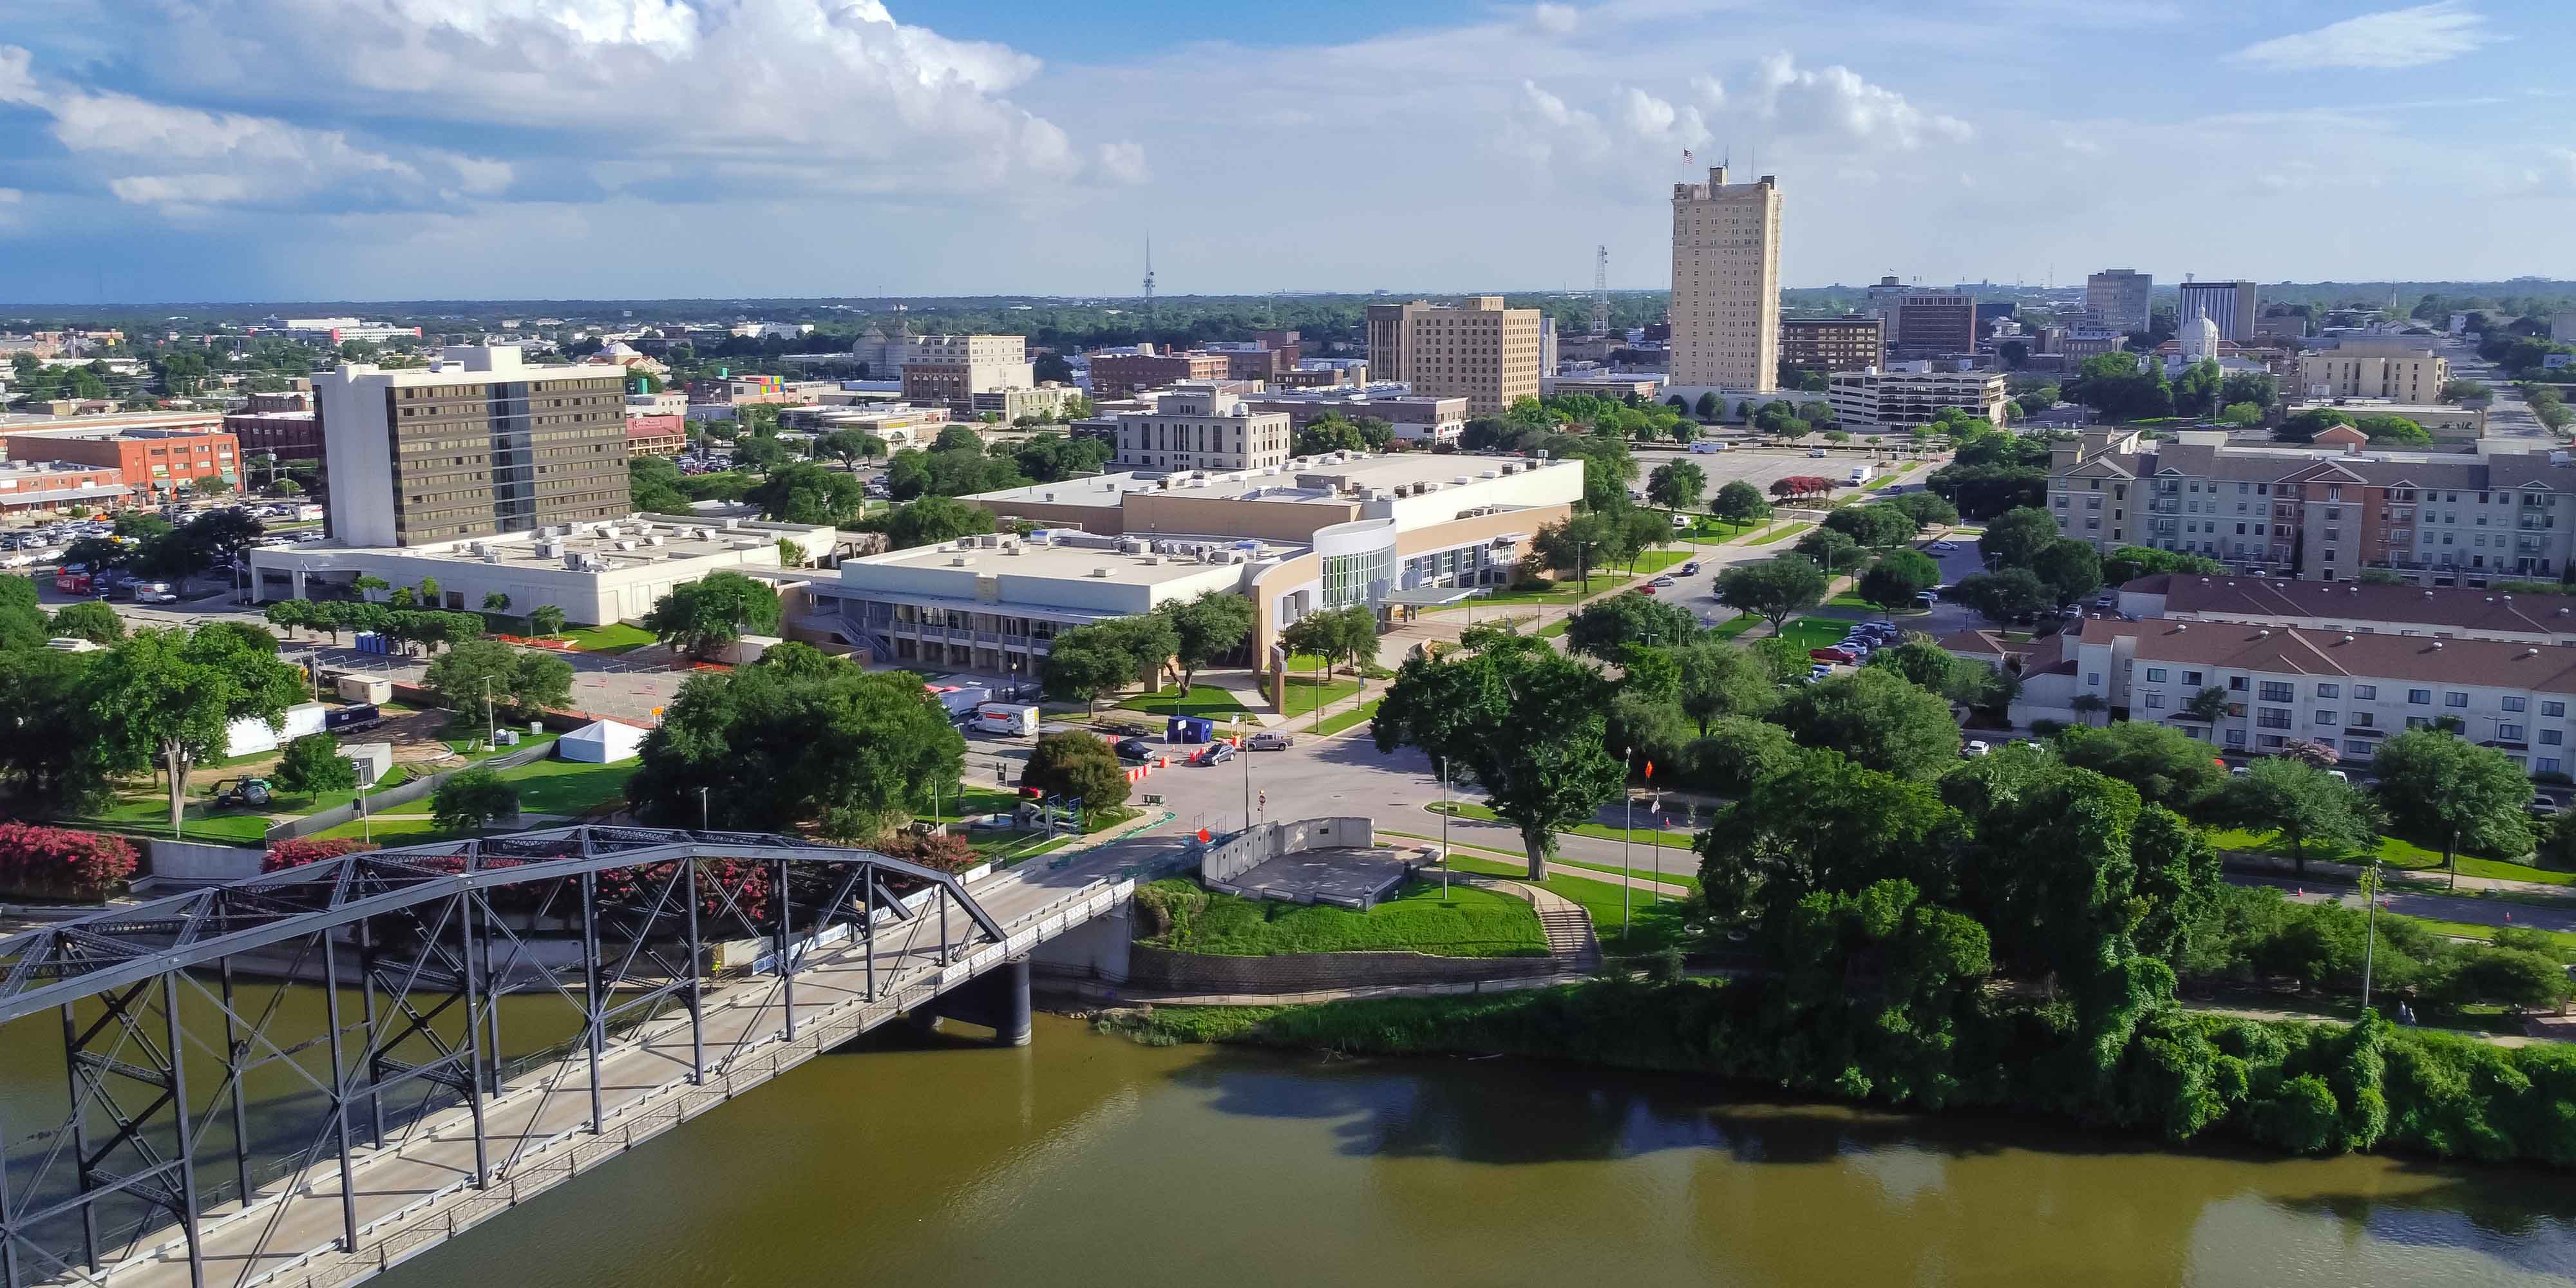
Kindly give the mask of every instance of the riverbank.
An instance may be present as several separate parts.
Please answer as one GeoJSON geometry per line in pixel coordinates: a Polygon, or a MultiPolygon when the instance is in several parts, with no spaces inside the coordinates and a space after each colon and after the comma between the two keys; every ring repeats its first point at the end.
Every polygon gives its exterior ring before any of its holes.
{"type": "Polygon", "coordinates": [[[2320,1155],[2366,1150],[2576,1168],[2576,1051],[2557,1045],[2504,1049],[2459,1036],[2390,1026],[2273,1022],[2158,1007],[2139,1016],[2126,1059],[2098,1075],[2085,1072],[2084,1049],[2110,1036],[2073,1032],[2062,1008],[2031,999],[1988,998],[1971,1022],[1940,1036],[1940,1057],[1922,1045],[1873,1043],[1798,1016],[1760,981],[1599,982],[1484,995],[1364,999],[1307,1006],[1128,1010],[1099,1015],[1097,1028],[1147,1044],[1232,1043],[1374,1055],[1503,1055],[1632,1070],[1706,1074],[1826,1098],[1914,1110],[1971,1109],[2040,1115],[2178,1142],[2234,1138],[2284,1153],[2320,1155]]]}

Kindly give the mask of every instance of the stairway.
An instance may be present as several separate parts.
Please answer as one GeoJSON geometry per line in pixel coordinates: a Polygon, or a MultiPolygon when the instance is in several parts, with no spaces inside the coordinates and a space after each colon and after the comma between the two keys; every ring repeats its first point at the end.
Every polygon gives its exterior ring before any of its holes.
{"type": "Polygon", "coordinates": [[[1544,890],[1535,890],[1533,901],[1553,956],[1568,963],[1570,970],[1589,971],[1598,966],[1601,960],[1600,948],[1588,913],[1580,906],[1544,890]]]}

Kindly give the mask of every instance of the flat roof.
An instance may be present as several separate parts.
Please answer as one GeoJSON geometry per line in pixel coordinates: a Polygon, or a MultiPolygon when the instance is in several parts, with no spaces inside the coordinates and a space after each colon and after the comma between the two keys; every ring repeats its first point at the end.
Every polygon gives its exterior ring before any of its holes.
{"type": "Polygon", "coordinates": [[[843,579],[848,582],[850,570],[870,568],[953,569],[961,556],[972,561],[964,567],[980,575],[1073,579],[1092,577],[1097,569],[1110,570],[1105,580],[1128,585],[1156,585],[1201,575],[1228,565],[1209,563],[1194,554],[1168,552],[1185,546],[1239,554],[1241,564],[1293,557],[1309,548],[1304,545],[1244,538],[1159,536],[1151,538],[1073,537],[1082,544],[1066,544],[1063,539],[1022,540],[998,535],[908,549],[842,561],[843,579]]]}
{"type": "Polygon", "coordinates": [[[961,499],[994,503],[1044,503],[1116,507],[1128,493],[1152,492],[1195,498],[1294,503],[1333,501],[1346,503],[1354,498],[1310,484],[1320,479],[1365,493],[1431,483],[1448,484],[1461,477],[1479,483],[1487,472],[1533,472],[1549,468],[1581,469],[1580,462],[1503,456],[1414,452],[1296,457],[1277,467],[1243,471],[1131,472],[1093,476],[974,495],[961,499]]]}
{"type": "Polygon", "coordinates": [[[837,530],[828,526],[651,514],[630,516],[612,523],[595,521],[568,525],[566,535],[549,538],[530,531],[409,546],[350,546],[334,543],[256,548],[260,553],[422,559],[484,566],[535,565],[563,569],[565,555],[580,553],[598,557],[615,569],[728,554],[741,549],[772,546],[782,537],[800,540],[811,551],[813,541],[836,542],[837,530]],[[539,555],[540,543],[560,544],[561,552],[539,555]],[[477,546],[498,558],[486,559],[477,546]]]}

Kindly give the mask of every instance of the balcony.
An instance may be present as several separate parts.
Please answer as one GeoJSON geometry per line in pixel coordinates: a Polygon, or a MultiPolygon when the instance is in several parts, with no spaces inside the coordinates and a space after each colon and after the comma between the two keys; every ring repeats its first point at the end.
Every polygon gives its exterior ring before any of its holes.
{"type": "Polygon", "coordinates": [[[2149,512],[2155,514],[2181,514],[2181,501],[2171,497],[2160,497],[2151,501],[2148,507],[2149,512]]]}

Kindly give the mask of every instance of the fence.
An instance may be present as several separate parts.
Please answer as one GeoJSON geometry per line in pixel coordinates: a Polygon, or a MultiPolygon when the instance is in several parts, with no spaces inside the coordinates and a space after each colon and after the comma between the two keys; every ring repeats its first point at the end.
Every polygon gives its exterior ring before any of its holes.
{"type": "MultiPolygon", "coordinates": [[[[466,769],[508,769],[532,763],[551,754],[555,747],[551,741],[533,744],[470,764],[422,777],[365,797],[366,812],[377,813],[426,797],[451,776],[466,769]]],[[[359,819],[361,811],[357,801],[274,825],[265,832],[265,840],[271,843],[311,835],[359,819]]]]}
{"type": "Polygon", "coordinates": [[[1259,824],[1209,846],[1200,857],[1199,871],[1202,882],[1224,883],[1269,859],[1314,848],[1365,848],[1373,845],[1372,821],[1363,817],[1342,817],[1259,824]]]}

